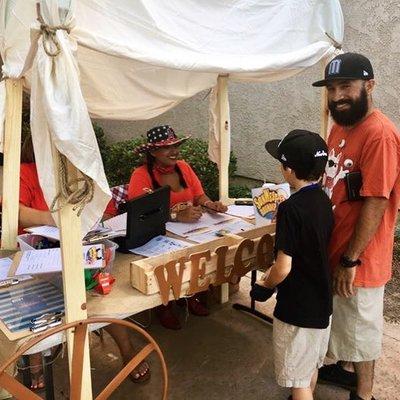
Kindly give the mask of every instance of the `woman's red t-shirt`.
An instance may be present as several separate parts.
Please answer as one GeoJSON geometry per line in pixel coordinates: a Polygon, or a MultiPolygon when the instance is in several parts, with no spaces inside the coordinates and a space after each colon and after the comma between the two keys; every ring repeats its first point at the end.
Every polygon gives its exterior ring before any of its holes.
{"type": "MultiPolygon", "coordinates": [[[[203,188],[199,179],[189,164],[182,160],[177,161],[177,165],[180,170],[188,187],[178,192],[171,191],[170,202],[171,207],[178,203],[185,202],[194,202],[195,198],[202,196],[204,192],[203,188]]],[[[132,199],[148,192],[146,189],[153,189],[152,181],[145,164],[133,170],[129,184],[128,195],[128,200],[132,199]]],[[[154,176],[157,182],[160,184],[160,173],[156,170],[154,170],[154,176]]]]}

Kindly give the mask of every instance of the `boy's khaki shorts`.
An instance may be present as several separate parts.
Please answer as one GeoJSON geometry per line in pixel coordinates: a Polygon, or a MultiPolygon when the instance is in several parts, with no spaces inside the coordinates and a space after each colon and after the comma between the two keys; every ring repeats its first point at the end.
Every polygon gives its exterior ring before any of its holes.
{"type": "Polygon", "coordinates": [[[273,338],[274,360],[276,380],[279,385],[284,387],[305,388],[310,386],[311,379],[316,369],[322,366],[327,350],[330,330],[330,326],[325,329],[302,328],[285,323],[274,317],[273,328],[273,338]]]}
{"type": "Polygon", "coordinates": [[[381,353],[383,329],[383,304],[384,286],[376,288],[357,288],[357,292],[355,296],[348,298],[341,297],[336,295],[333,298],[333,309],[331,335],[329,343],[328,357],[337,360],[358,362],[365,361],[370,361],[378,359],[381,353]]]}

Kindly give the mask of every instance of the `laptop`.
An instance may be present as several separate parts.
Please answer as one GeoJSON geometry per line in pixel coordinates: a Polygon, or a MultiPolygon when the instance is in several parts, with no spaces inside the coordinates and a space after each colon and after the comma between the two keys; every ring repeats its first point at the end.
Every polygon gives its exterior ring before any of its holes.
{"type": "Polygon", "coordinates": [[[156,236],[166,234],[166,224],[170,217],[170,186],[163,186],[155,190],[151,193],[140,196],[125,203],[122,211],[127,211],[127,224],[126,237],[118,238],[114,239],[120,246],[118,250],[124,252],[128,252],[129,250],[143,245],[156,236]]]}

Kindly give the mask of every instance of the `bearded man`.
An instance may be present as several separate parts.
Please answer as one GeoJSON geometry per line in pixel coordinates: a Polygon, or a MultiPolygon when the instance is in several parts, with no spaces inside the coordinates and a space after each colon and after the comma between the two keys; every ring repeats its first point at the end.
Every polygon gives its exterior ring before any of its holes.
{"type": "Polygon", "coordinates": [[[399,134],[393,123],[379,110],[374,107],[371,96],[375,85],[373,69],[369,60],[361,54],[345,53],[334,58],[326,67],[324,80],[313,83],[313,86],[327,86],[328,106],[335,123],[328,138],[329,155],[325,181],[331,183],[327,191],[330,195],[334,209],[335,224],[330,245],[330,260],[334,293],[332,323],[328,357],[339,360],[336,364],[325,366],[320,369],[320,381],[350,388],[350,400],[366,400],[375,399],[372,395],[375,362],[381,354],[383,327],[383,304],[384,286],[391,277],[394,232],[400,197],[400,143],[399,134]]]}

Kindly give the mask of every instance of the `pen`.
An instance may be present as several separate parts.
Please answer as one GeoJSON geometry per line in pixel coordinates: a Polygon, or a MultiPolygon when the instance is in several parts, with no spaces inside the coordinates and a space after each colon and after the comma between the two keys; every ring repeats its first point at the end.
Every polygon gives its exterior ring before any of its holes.
{"type": "Polygon", "coordinates": [[[59,318],[60,318],[64,315],[64,311],[60,310],[61,311],[57,311],[43,314],[38,317],[34,318],[31,319],[31,323],[34,324],[40,324],[49,321],[59,318]]]}
{"type": "Polygon", "coordinates": [[[35,325],[30,327],[30,331],[34,333],[37,333],[42,332],[48,329],[59,325],[62,323],[62,319],[60,318],[46,324],[40,325],[35,325]]]}
{"type": "Polygon", "coordinates": [[[184,232],[184,234],[187,234],[199,231],[206,230],[206,232],[208,228],[206,227],[199,227],[201,228],[197,228],[184,232]]]}
{"type": "Polygon", "coordinates": [[[0,281],[0,288],[5,288],[18,284],[20,281],[18,279],[14,278],[9,278],[11,279],[5,279],[7,280],[0,281]]]}
{"type": "Polygon", "coordinates": [[[227,214],[227,212],[218,211],[211,208],[207,206],[203,205],[201,205],[202,209],[204,209],[206,211],[210,212],[211,214],[215,213],[222,214],[227,214]]]}

